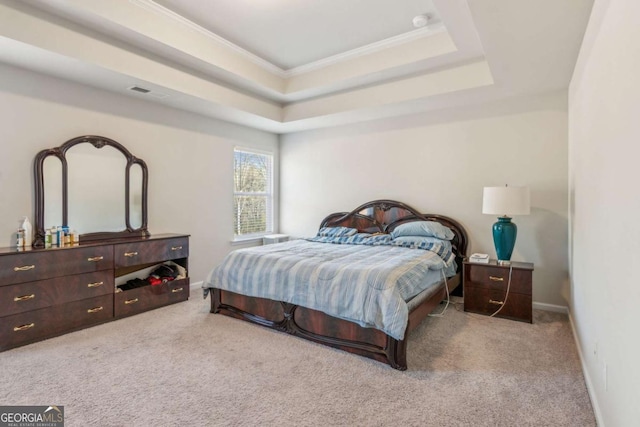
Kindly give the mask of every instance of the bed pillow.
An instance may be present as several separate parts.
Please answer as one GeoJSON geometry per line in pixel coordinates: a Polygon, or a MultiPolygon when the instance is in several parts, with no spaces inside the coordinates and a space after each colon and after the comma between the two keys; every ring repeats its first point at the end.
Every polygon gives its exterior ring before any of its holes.
{"type": "Polygon", "coordinates": [[[402,224],[397,227],[392,231],[391,235],[394,239],[398,237],[407,236],[416,236],[433,237],[445,240],[451,240],[455,237],[453,231],[447,227],[435,221],[415,221],[402,224]]]}
{"type": "Polygon", "coordinates": [[[352,236],[358,233],[358,230],[354,228],[344,227],[322,227],[318,232],[317,237],[341,237],[352,236]]]}
{"type": "Polygon", "coordinates": [[[421,244],[441,244],[448,251],[452,251],[452,246],[450,241],[441,239],[435,237],[427,236],[400,236],[391,240],[395,245],[404,246],[417,246],[421,244]]]}

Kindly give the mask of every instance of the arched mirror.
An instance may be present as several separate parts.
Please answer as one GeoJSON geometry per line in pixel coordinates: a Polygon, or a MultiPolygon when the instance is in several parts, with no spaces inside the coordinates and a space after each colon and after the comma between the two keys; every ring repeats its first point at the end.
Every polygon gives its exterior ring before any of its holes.
{"type": "Polygon", "coordinates": [[[148,171],[144,161],[134,156],[121,144],[111,139],[99,136],[82,136],[67,141],[61,146],[39,152],[34,161],[35,188],[35,230],[34,247],[44,247],[46,229],[57,226],[66,226],[80,234],[81,241],[90,241],[110,238],[149,235],[147,228],[147,193],[148,171]]]}

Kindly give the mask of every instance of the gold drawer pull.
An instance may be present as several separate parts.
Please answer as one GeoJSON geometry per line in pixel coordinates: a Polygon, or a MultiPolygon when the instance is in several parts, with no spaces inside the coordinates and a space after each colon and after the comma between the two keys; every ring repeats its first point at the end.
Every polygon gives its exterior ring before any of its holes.
{"type": "Polygon", "coordinates": [[[31,324],[27,324],[19,326],[14,327],[13,330],[15,332],[23,331],[34,327],[35,325],[35,323],[29,323],[31,324]]]}
{"type": "Polygon", "coordinates": [[[504,301],[498,301],[490,299],[489,298],[489,302],[490,304],[499,305],[503,305],[504,303],[504,301]]]}
{"type": "Polygon", "coordinates": [[[180,250],[184,247],[182,246],[177,246],[175,247],[171,247],[171,250],[174,251],[180,250]]]}
{"type": "Polygon", "coordinates": [[[124,304],[127,305],[133,304],[138,302],[140,300],[137,298],[133,299],[124,301],[124,304]]]}
{"type": "Polygon", "coordinates": [[[100,282],[96,282],[87,284],[88,289],[89,288],[93,288],[98,287],[103,285],[105,283],[102,281],[100,282]]]}
{"type": "Polygon", "coordinates": [[[14,270],[15,272],[22,271],[26,271],[30,270],[35,269],[35,265],[27,265],[29,266],[15,267],[14,266],[14,270]]]}
{"type": "Polygon", "coordinates": [[[138,252],[125,252],[124,255],[126,257],[132,257],[138,255],[138,252]]]}
{"type": "Polygon", "coordinates": [[[101,306],[93,308],[90,309],[87,309],[87,313],[95,313],[103,310],[103,307],[101,306]]]}
{"type": "Polygon", "coordinates": [[[504,281],[504,278],[501,277],[489,276],[489,279],[492,281],[500,281],[500,282],[504,281]]]}
{"type": "Polygon", "coordinates": [[[172,293],[175,293],[183,291],[183,290],[182,286],[181,288],[176,288],[171,290],[172,293]]]}
{"type": "Polygon", "coordinates": [[[26,295],[15,297],[14,298],[14,302],[24,301],[28,300],[33,299],[35,298],[35,294],[29,294],[31,295],[26,295]]]}
{"type": "Polygon", "coordinates": [[[102,256],[97,256],[95,257],[91,257],[86,260],[90,262],[95,262],[103,260],[105,258],[102,256]]]}

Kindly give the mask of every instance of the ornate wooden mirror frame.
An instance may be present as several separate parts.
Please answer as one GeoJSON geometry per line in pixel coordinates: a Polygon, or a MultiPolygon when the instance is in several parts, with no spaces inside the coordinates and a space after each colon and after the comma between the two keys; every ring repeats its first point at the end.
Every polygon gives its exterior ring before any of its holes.
{"type": "Polygon", "coordinates": [[[62,172],[62,226],[68,226],[68,166],[66,154],[69,149],[79,144],[90,143],[98,150],[108,145],[118,150],[126,158],[124,195],[125,201],[125,229],[121,231],[98,231],[81,235],[81,241],[91,241],[112,238],[142,236],[148,236],[147,224],[148,218],[147,194],[148,178],[148,170],[145,162],[131,154],[123,145],[109,138],[98,136],[81,136],[72,139],[57,147],[40,151],[35,157],[34,166],[35,188],[35,216],[34,223],[35,233],[33,247],[40,248],[45,247],[45,200],[44,163],[47,158],[51,156],[57,157],[61,161],[62,172]],[[130,209],[130,173],[132,165],[138,165],[142,171],[141,208],[141,225],[138,229],[131,226],[130,209]]]}

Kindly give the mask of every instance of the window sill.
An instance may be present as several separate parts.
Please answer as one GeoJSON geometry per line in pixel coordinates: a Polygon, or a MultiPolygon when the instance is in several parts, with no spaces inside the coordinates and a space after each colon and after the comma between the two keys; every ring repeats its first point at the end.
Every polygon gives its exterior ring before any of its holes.
{"type": "Polygon", "coordinates": [[[255,243],[260,242],[261,244],[263,240],[263,236],[253,236],[255,237],[241,238],[235,239],[230,242],[232,246],[242,245],[244,244],[255,243]]]}

